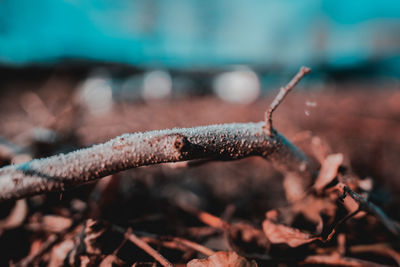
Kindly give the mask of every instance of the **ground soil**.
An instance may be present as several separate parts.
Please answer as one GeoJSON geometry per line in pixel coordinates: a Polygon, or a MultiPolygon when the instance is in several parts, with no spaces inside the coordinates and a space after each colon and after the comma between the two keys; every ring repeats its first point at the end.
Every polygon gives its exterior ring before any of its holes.
{"type": "MultiPolygon", "coordinates": [[[[192,240],[216,251],[232,249],[223,234],[202,234],[201,229],[207,232],[207,227],[185,208],[189,206],[197,210],[204,211],[231,222],[245,222],[260,230],[266,211],[288,205],[282,183],[283,175],[273,169],[267,161],[259,158],[250,158],[234,162],[197,162],[188,166],[166,164],[129,170],[115,175],[104,186],[94,183],[61,193],[54,193],[29,199],[26,217],[17,227],[0,231],[1,265],[16,262],[35,252],[52,233],[59,233],[34,223],[49,215],[71,218],[78,213],[77,205],[86,206],[85,218],[93,218],[123,227],[164,237],[179,236],[192,240]],[[189,233],[192,229],[197,229],[194,235],[189,233]]],[[[34,157],[41,157],[72,150],[105,141],[123,133],[178,127],[186,127],[219,123],[258,121],[263,120],[264,112],[273,95],[268,94],[252,104],[242,105],[226,103],[212,96],[191,97],[152,102],[115,102],[111,111],[101,115],[93,115],[77,103],[73,81],[64,80],[45,83],[23,83],[6,85],[0,93],[0,135],[4,139],[26,149],[34,157]],[[50,135],[42,129],[51,130],[54,135],[50,135]]],[[[371,177],[374,184],[370,199],[396,221],[400,220],[398,209],[400,202],[400,90],[392,86],[369,86],[344,84],[333,87],[327,86],[316,90],[293,92],[278,109],[274,117],[274,124],[277,129],[309,154],[311,136],[317,136],[329,146],[331,153],[343,153],[346,165],[360,178],[371,177]]],[[[363,219],[349,221],[347,226],[339,230],[347,236],[347,246],[358,244],[391,243],[395,241],[370,215],[363,219]]],[[[266,252],[248,242],[242,240],[237,251],[245,255],[257,254],[270,255],[266,258],[254,257],[260,266],[267,264],[298,264],[307,253],[316,252],[315,247],[290,249],[273,246],[266,252]]],[[[124,244],[117,254],[124,265],[131,265],[135,262],[153,262],[152,258],[131,244],[124,244]]],[[[183,264],[194,258],[200,258],[205,256],[158,246],[159,252],[174,264],[183,264]]],[[[102,237],[108,245],[101,248],[100,258],[90,258],[94,264],[113,252],[122,236],[111,233],[102,237]]],[[[384,264],[397,264],[387,256],[356,255],[356,257],[384,264]]],[[[72,240],[82,232],[84,219],[81,219],[81,228],[72,230],[57,242],[58,246],[65,240],[72,240]]],[[[46,265],[52,258],[53,249],[33,261],[40,265],[46,265]]],[[[0,208],[1,219],[8,217],[14,203],[3,203],[0,208]]],[[[324,244],[311,245],[321,249],[336,248],[337,244],[335,240],[324,244]]],[[[306,223],[299,219],[300,228],[307,229],[306,223]]],[[[3,165],[10,163],[4,160],[3,165]]]]}

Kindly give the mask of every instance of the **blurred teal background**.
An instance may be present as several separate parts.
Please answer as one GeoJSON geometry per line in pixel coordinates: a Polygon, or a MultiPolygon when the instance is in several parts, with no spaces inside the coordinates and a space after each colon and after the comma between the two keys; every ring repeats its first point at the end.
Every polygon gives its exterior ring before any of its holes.
{"type": "Polygon", "coordinates": [[[150,0],[123,0],[119,1],[101,0],[41,0],[35,1],[13,0],[1,0],[0,5],[0,64],[8,66],[23,66],[33,64],[53,64],[68,61],[80,61],[113,62],[127,64],[142,68],[203,69],[235,64],[243,64],[264,68],[296,68],[300,65],[309,65],[315,70],[353,68],[368,66],[388,75],[400,75],[400,1],[347,0],[308,0],[302,1],[280,0],[261,1],[217,0],[166,0],[162,1],[150,0]]]}

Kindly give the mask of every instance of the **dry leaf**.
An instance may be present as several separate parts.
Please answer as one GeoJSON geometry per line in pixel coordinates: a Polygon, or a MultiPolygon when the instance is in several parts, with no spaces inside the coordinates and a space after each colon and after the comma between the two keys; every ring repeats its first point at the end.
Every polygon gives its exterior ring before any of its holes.
{"type": "Polygon", "coordinates": [[[10,229],[15,228],[21,225],[25,218],[28,212],[28,207],[25,199],[21,199],[17,201],[16,201],[15,205],[8,216],[4,219],[0,220],[0,229],[10,229]]]}
{"type": "Polygon", "coordinates": [[[322,164],[324,161],[324,160],[331,150],[328,144],[320,138],[318,136],[314,136],[311,140],[311,147],[313,154],[318,161],[322,164]]]}
{"type": "Polygon", "coordinates": [[[318,226],[316,230],[318,233],[322,231],[323,222],[320,214],[325,214],[332,218],[335,214],[337,207],[332,201],[331,199],[327,198],[318,198],[312,195],[309,195],[301,201],[294,203],[292,207],[292,211],[296,214],[300,213],[309,221],[318,226]]]}
{"type": "Polygon", "coordinates": [[[99,267],[106,267],[121,266],[125,263],[115,255],[113,254],[109,254],[111,255],[108,255],[103,259],[99,265],[99,267]]]}
{"type": "Polygon", "coordinates": [[[91,258],[90,260],[89,256],[85,255],[80,255],[79,257],[80,263],[80,267],[87,267],[91,266],[91,258]]]}
{"type": "Polygon", "coordinates": [[[266,219],[263,223],[263,228],[264,232],[268,239],[272,244],[286,244],[292,247],[296,247],[313,242],[314,241],[320,239],[319,237],[313,237],[309,234],[301,231],[297,229],[280,224],[275,224],[272,220],[266,219]]]}
{"type": "Polygon", "coordinates": [[[294,173],[287,173],[284,178],[283,185],[285,192],[286,199],[291,203],[295,203],[297,201],[301,200],[305,194],[305,188],[307,188],[307,186],[305,182],[306,180],[294,173]]]}
{"type": "Polygon", "coordinates": [[[249,262],[248,260],[234,252],[226,252],[220,251],[209,257],[205,259],[195,259],[190,261],[187,265],[187,267],[218,267],[222,266],[229,267],[256,267],[258,266],[256,262],[254,261],[249,262]]]}
{"type": "Polygon", "coordinates": [[[343,155],[341,154],[333,154],[326,157],[322,165],[321,169],[317,178],[314,184],[314,187],[317,192],[321,192],[323,188],[331,182],[336,177],[338,170],[338,169],[343,162],[343,155]]]}
{"type": "Polygon", "coordinates": [[[49,266],[64,266],[65,262],[65,260],[67,257],[70,251],[74,248],[74,244],[73,240],[66,240],[54,246],[51,251],[50,256],[49,266]]]}
{"type": "Polygon", "coordinates": [[[73,222],[72,219],[61,216],[53,215],[44,215],[42,219],[42,226],[44,230],[57,233],[61,232],[67,229],[71,226],[73,222]]]}
{"type": "Polygon", "coordinates": [[[86,226],[84,232],[84,237],[83,241],[85,245],[86,251],[89,254],[95,254],[100,255],[101,253],[102,245],[99,241],[100,238],[105,232],[107,230],[105,225],[102,222],[91,219],[86,220],[86,226]]]}
{"type": "MultiPolygon", "coordinates": [[[[270,245],[268,240],[262,230],[256,228],[248,223],[241,222],[230,225],[229,232],[230,241],[231,245],[237,246],[237,244],[242,244],[244,243],[250,246],[252,250],[256,249],[260,250],[260,253],[268,251],[270,245]]],[[[245,251],[242,246],[237,249],[245,251]]]]}

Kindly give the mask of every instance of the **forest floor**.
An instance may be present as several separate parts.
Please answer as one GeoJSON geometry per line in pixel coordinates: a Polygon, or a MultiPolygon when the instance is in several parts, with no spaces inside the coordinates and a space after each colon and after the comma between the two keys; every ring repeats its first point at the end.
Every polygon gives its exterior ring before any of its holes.
{"type": "MultiPolygon", "coordinates": [[[[338,226],[335,236],[328,241],[310,240],[315,236],[327,236],[333,224],[351,212],[350,208],[325,192],[324,198],[313,193],[294,203],[287,200],[282,175],[262,158],[253,157],[233,162],[219,161],[165,164],[128,170],[68,191],[31,197],[26,200],[0,203],[0,265],[14,264],[40,266],[60,266],[72,264],[84,266],[133,266],[155,266],[155,259],[133,239],[138,237],[175,266],[185,266],[190,260],[206,258],[216,252],[229,250],[233,253],[219,253],[205,261],[192,261],[190,266],[218,266],[216,262],[233,262],[239,266],[284,266],[321,264],[349,266],[400,265],[399,238],[390,233],[375,216],[363,213],[356,215],[338,226]],[[295,234],[279,236],[283,242],[274,242],[266,229],[268,223],[275,227],[286,225],[295,234]],[[310,239],[294,246],[289,239],[300,239],[296,229],[307,232],[310,239]],[[282,224],[271,222],[278,216],[272,212],[279,212],[282,224]]],[[[139,131],[235,122],[261,121],[272,97],[259,99],[255,103],[244,105],[230,104],[210,96],[176,99],[146,103],[115,102],[110,111],[100,115],[90,113],[76,101],[76,94],[66,85],[55,90],[49,85],[31,91],[25,87],[14,90],[2,90],[0,98],[0,132],[3,152],[7,141],[16,145],[13,158],[0,157],[0,165],[57,154],[103,142],[121,134],[139,131]]],[[[334,89],[326,88],[316,91],[296,91],[290,94],[274,115],[274,126],[290,140],[312,157],[325,159],[328,155],[341,153],[346,171],[359,178],[356,189],[379,207],[395,221],[400,221],[400,91],[389,87],[380,89],[349,85],[334,89]]]]}

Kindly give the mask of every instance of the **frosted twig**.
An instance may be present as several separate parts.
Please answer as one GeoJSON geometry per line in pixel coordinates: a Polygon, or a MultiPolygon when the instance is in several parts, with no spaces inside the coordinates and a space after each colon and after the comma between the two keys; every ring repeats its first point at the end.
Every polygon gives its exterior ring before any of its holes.
{"type": "Polygon", "coordinates": [[[293,88],[304,75],[310,72],[310,68],[302,67],[299,72],[286,87],[282,87],[266,114],[266,122],[225,124],[167,130],[128,134],[117,137],[105,143],[68,153],[41,159],[36,159],[22,164],[7,166],[0,169],[0,201],[23,198],[31,195],[55,191],[61,191],[127,169],[153,164],[201,159],[236,160],[251,156],[260,156],[266,158],[279,170],[293,174],[301,180],[302,187],[308,186],[315,173],[305,155],[282,135],[272,128],[272,113],[282,101],[287,93],[293,88]],[[274,135],[270,134],[273,129],[274,135]]]}
{"type": "Polygon", "coordinates": [[[296,173],[306,181],[314,175],[306,156],[283,136],[277,132],[274,136],[267,135],[263,129],[264,122],[257,123],[236,123],[177,129],[128,134],[117,137],[105,143],[68,153],[41,159],[36,159],[22,164],[7,166],[0,169],[0,201],[11,199],[16,199],[47,192],[65,190],[120,171],[141,166],[169,162],[183,161],[197,159],[212,159],[235,160],[251,156],[260,156],[266,158],[277,168],[282,171],[296,173]]]}

